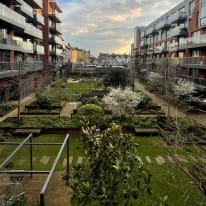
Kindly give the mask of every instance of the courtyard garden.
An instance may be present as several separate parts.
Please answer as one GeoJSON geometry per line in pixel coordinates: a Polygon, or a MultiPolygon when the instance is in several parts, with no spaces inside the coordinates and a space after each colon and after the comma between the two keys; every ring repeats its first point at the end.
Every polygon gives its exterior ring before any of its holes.
{"type": "MultiPolygon", "coordinates": [[[[34,132],[33,143],[43,142],[47,143],[56,142],[63,142],[66,132],[70,133],[70,149],[69,154],[70,174],[65,174],[66,168],[66,148],[64,150],[56,170],[61,172],[66,185],[73,188],[72,205],[101,205],[112,199],[115,205],[163,205],[180,206],[185,205],[190,206],[206,204],[205,191],[205,180],[206,130],[188,117],[167,118],[161,108],[149,98],[139,91],[133,91],[128,88],[115,88],[107,90],[98,82],[90,80],[79,83],[57,82],[46,92],[39,92],[35,103],[27,106],[20,116],[20,123],[17,124],[16,118],[9,118],[0,123],[1,133],[0,142],[20,142],[30,133],[34,132]],[[104,177],[104,167],[114,175],[110,182],[114,180],[114,184],[111,188],[107,186],[108,182],[96,181],[104,177]],[[89,168],[93,168],[92,174],[97,174],[97,179],[87,179],[88,175],[83,176],[78,171],[85,171],[89,168]],[[122,151],[118,150],[119,143],[110,137],[112,129],[107,132],[108,128],[115,128],[115,139],[121,137],[122,151]],[[78,102],[77,106],[69,112],[64,108],[70,103],[78,102]],[[117,197],[111,196],[115,184],[116,186],[117,197]],[[104,150],[100,147],[103,140],[105,146],[104,150]],[[125,188],[119,183],[118,178],[122,181],[125,188]],[[95,187],[92,191],[90,180],[95,187]],[[87,142],[86,137],[94,137],[87,142]],[[125,153],[123,154],[117,162],[118,155],[125,153]],[[130,154],[130,150],[135,152],[130,154]],[[117,203],[117,199],[122,200],[117,203]],[[112,153],[103,153],[108,151],[112,153]],[[114,151],[116,155],[112,156],[114,151]]],[[[52,145],[33,145],[33,170],[50,170],[60,147],[52,145]]],[[[29,170],[29,146],[25,145],[8,164],[5,169],[10,170],[29,170]]],[[[18,145],[0,145],[0,164],[18,145]]]]}

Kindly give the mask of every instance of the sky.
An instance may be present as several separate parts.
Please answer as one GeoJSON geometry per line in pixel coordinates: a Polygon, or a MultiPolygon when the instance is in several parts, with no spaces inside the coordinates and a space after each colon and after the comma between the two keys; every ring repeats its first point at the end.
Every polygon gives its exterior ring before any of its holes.
{"type": "Polygon", "coordinates": [[[181,2],[181,0],[58,0],[62,9],[61,20],[62,20],[61,29],[63,33],[63,37],[66,44],[70,43],[73,47],[77,47],[81,49],[90,50],[91,54],[97,57],[99,53],[104,53],[129,54],[131,50],[131,44],[134,40],[134,28],[137,26],[145,26],[181,2]]]}

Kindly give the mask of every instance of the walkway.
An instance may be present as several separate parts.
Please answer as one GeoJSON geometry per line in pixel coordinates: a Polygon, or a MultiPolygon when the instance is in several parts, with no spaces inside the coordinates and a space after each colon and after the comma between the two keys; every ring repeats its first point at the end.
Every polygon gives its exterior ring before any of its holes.
{"type": "MultiPolygon", "coordinates": [[[[29,96],[21,100],[20,105],[20,111],[22,111],[26,105],[28,105],[35,101],[36,98],[34,93],[29,96]]],[[[17,107],[16,109],[13,110],[7,114],[2,117],[0,117],[0,122],[4,121],[6,118],[11,117],[17,117],[18,111],[17,107]]],[[[17,101],[11,101],[13,102],[8,102],[9,105],[9,103],[17,105],[17,101]]]]}
{"type": "Polygon", "coordinates": [[[77,102],[66,102],[60,114],[60,116],[64,116],[69,117],[67,116],[71,117],[71,115],[73,111],[73,110],[77,108],[79,103],[77,102]]]}
{"type": "MultiPolygon", "coordinates": [[[[175,107],[171,105],[167,105],[169,104],[164,100],[159,97],[153,93],[149,92],[146,88],[145,90],[145,86],[136,79],[135,80],[135,87],[136,89],[141,91],[151,98],[155,102],[160,106],[161,106],[164,112],[165,112],[167,116],[169,112],[171,114],[169,115],[173,117],[182,116],[186,116],[186,114],[175,107]]],[[[204,126],[206,126],[206,114],[202,114],[200,115],[187,115],[195,120],[200,124],[204,126]]]]}

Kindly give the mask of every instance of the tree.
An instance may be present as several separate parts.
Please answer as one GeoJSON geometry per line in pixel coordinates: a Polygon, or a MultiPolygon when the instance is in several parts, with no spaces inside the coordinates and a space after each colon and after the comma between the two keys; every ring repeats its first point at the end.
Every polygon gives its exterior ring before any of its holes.
{"type": "Polygon", "coordinates": [[[143,163],[137,152],[137,146],[133,141],[133,136],[127,134],[123,134],[120,126],[113,124],[112,127],[101,133],[96,131],[96,127],[89,127],[83,128],[83,139],[85,147],[85,153],[88,160],[83,162],[83,164],[76,166],[73,171],[72,176],[70,180],[70,184],[73,190],[73,201],[77,202],[78,205],[96,205],[94,206],[103,205],[113,206],[124,205],[129,205],[130,201],[135,202],[135,205],[143,205],[142,199],[147,194],[152,192],[149,185],[150,181],[150,174],[143,169],[143,163]],[[138,198],[141,197],[141,200],[138,198]]]}
{"type": "Polygon", "coordinates": [[[143,94],[139,92],[134,92],[129,88],[127,87],[126,89],[116,88],[112,88],[108,95],[103,97],[102,102],[103,100],[103,102],[107,108],[107,109],[112,110],[112,112],[113,114],[121,117],[126,115],[133,114],[134,112],[135,107],[137,107],[142,100],[143,102],[143,94]]]}
{"type": "Polygon", "coordinates": [[[111,68],[103,78],[103,83],[105,87],[106,88],[110,86],[114,87],[117,88],[115,87],[120,87],[124,88],[127,85],[128,81],[128,75],[126,70],[122,68],[111,68]]]}
{"type": "Polygon", "coordinates": [[[184,79],[178,79],[177,83],[173,85],[173,90],[176,96],[179,98],[183,97],[188,98],[194,93],[195,93],[195,87],[193,82],[188,81],[184,79]]]}
{"type": "Polygon", "coordinates": [[[163,77],[158,73],[156,72],[150,72],[148,75],[147,79],[149,82],[150,83],[153,85],[157,85],[160,84],[161,81],[159,80],[162,80],[163,77]]]}

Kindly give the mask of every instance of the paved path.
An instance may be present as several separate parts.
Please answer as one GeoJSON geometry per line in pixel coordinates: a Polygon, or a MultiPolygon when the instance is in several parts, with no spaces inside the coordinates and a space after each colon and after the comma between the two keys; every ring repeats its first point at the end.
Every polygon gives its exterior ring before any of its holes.
{"type": "MultiPolygon", "coordinates": [[[[167,105],[169,104],[164,100],[159,97],[153,93],[149,92],[146,88],[145,90],[145,86],[136,79],[135,82],[135,88],[141,91],[151,98],[155,102],[160,106],[161,106],[163,110],[166,114],[166,115],[171,114],[169,115],[173,117],[182,116],[186,116],[186,114],[175,107],[171,105],[167,105]],[[169,110],[169,112],[167,111],[169,110]],[[168,108],[169,106],[169,109],[168,108]]],[[[195,120],[200,124],[204,126],[206,126],[206,114],[202,114],[200,115],[187,115],[195,120]]]]}
{"type": "MultiPolygon", "coordinates": [[[[21,100],[20,105],[20,111],[22,111],[23,110],[25,106],[30,104],[36,100],[35,95],[36,94],[31,94],[31,95],[21,100]]],[[[0,122],[4,121],[6,118],[11,117],[17,117],[18,110],[17,108],[13,110],[7,114],[2,117],[0,117],[0,122]]],[[[14,101],[10,102],[7,103],[9,103],[16,104],[17,106],[17,101],[12,102],[14,101]]]]}
{"type": "Polygon", "coordinates": [[[69,116],[70,118],[73,111],[73,109],[76,109],[79,103],[77,102],[66,102],[60,114],[60,116],[67,116],[68,117],[69,116]]]}

